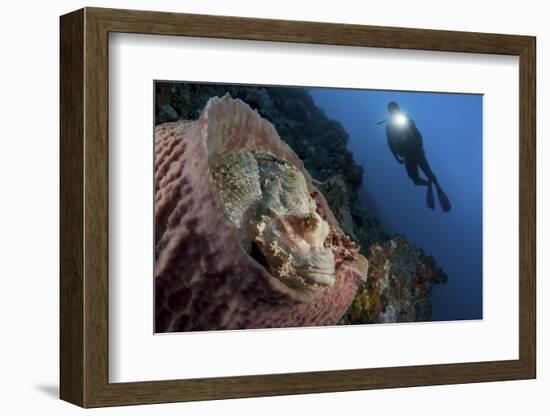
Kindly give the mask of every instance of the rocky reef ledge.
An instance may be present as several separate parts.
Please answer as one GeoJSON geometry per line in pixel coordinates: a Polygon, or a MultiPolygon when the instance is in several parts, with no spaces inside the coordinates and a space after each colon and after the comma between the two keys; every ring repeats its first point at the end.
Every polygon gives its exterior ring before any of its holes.
{"type": "Polygon", "coordinates": [[[294,151],[303,162],[315,185],[322,193],[344,232],[357,242],[370,264],[367,281],[360,286],[354,301],[347,313],[340,319],[340,324],[425,321],[431,320],[430,294],[432,285],[447,282],[447,276],[436,264],[434,259],[413,246],[402,236],[390,236],[384,231],[378,218],[359,203],[359,192],[365,172],[354,160],[351,152],[347,149],[348,135],[340,123],[327,117],[314,101],[306,88],[266,87],[238,85],[178,83],[170,82],[157,82],[155,98],[155,124],[183,120],[196,120],[210,98],[216,96],[223,97],[226,93],[245,102],[274,125],[279,135],[294,151]]]}
{"type": "Polygon", "coordinates": [[[402,236],[397,236],[383,243],[374,243],[370,246],[368,258],[369,262],[369,270],[367,280],[359,286],[353,302],[348,311],[341,320],[340,324],[384,323],[396,322],[412,322],[429,321],[431,317],[431,307],[430,296],[432,284],[446,283],[447,277],[442,270],[437,266],[433,257],[427,255],[421,250],[414,247],[402,236]]]}

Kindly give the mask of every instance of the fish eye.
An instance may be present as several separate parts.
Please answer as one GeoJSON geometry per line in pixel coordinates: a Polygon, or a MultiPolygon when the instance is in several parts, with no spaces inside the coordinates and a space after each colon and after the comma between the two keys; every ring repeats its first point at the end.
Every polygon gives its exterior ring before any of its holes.
{"type": "Polygon", "coordinates": [[[319,223],[319,219],[313,214],[311,214],[304,218],[304,224],[306,228],[307,229],[311,231],[315,230],[318,227],[319,223]]]}

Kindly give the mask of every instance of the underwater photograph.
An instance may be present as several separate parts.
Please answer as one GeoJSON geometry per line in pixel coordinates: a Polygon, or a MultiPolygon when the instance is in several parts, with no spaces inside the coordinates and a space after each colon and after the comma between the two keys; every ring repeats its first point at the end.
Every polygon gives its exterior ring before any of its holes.
{"type": "Polygon", "coordinates": [[[483,220],[483,94],[478,94],[160,81],[154,81],[154,263],[155,333],[225,330],[475,320],[483,319],[482,296],[483,220]]]}

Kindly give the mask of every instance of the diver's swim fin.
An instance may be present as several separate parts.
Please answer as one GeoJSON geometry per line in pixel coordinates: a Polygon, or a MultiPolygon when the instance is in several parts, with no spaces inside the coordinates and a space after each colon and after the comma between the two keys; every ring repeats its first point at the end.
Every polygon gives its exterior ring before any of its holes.
{"type": "Polygon", "coordinates": [[[427,186],[428,189],[427,190],[426,202],[428,207],[433,210],[435,209],[435,205],[433,191],[432,181],[429,181],[428,185],[427,186]]]}
{"type": "Polygon", "coordinates": [[[436,187],[438,196],[439,202],[443,211],[448,213],[451,209],[451,204],[449,199],[438,183],[436,183],[436,187]]]}

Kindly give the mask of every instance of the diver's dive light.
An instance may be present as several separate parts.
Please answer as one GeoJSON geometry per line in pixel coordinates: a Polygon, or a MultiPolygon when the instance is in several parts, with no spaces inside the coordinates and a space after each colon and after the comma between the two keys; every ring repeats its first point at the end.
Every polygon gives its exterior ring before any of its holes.
{"type": "Polygon", "coordinates": [[[402,127],[406,125],[407,123],[407,117],[402,113],[395,113],[391,118],[391,122],[395,124],[397,126],[402,127]]]}
{"type": "Polygon", "coordinates": [[[392,115],[390,119],[386,119],[376,123],[378,125],[385,123],[390,122],[396,126],[401,128],[406,126],[408,121],[407,116],[400,112],[397,112],[392,115]]]}

